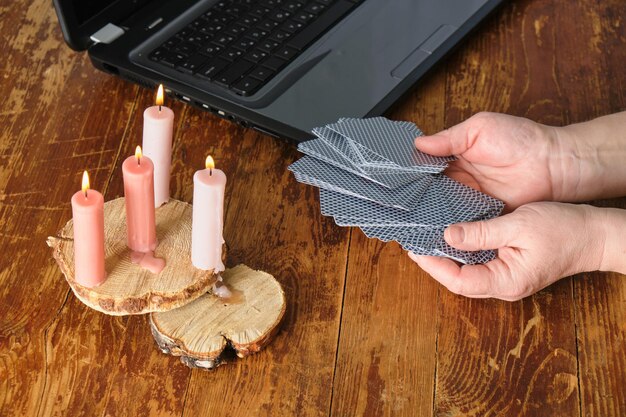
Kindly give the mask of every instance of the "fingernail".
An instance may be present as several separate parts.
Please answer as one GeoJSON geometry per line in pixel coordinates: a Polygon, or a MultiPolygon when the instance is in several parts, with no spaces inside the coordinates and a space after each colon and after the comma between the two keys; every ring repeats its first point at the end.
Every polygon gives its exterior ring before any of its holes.
{"type": "Polygon", "coordinates": [[[445,234],[447,234],[447,241],[452,244],[461,243],[464,241],[465,234],[463,228],[459,226],[450,226],[445,230],[445,234]]]}

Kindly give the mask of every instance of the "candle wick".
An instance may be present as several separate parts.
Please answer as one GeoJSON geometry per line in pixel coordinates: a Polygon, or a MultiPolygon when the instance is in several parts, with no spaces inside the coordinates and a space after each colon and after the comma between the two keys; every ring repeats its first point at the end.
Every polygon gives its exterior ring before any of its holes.
{"type": "Polygon", "coordinates": [[[139,166],[141,163],[141,158],[138,157],[137,160],[139,166]]]}
{"type": "Polygon", "coordinates": [[[161,107],[163,106],[159,105],[159,112],[161,112],[161,107]]]}
{"type": "Polygon", "coordinates": [[[84,192],[85,196],[85,198],[88,198],[88,190],[87,188],[84,192]]]}
{"type": "Polygon", "coordinates": [[[210,173],[210,176],[212,176],[212,168],[209,169],[210,173]]]}

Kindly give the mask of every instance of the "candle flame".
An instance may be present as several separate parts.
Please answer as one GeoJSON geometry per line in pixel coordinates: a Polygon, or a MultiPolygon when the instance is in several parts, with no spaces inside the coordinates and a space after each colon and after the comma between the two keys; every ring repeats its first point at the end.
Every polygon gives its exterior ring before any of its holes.
{"type": "Polygon", "coordinates": [[[163,85],[161,84],[159,84],[156,97],[156,105],[161,106],[163,105],[164,101],[164,96],[163,85]]]}
{"type": "Polygon", "coordinates": [[[82,190],[85,195],[87,195],[87,190],[91,189],[90,188],[90,183],[88,173],[86,170],[83,172],[82,181],[82,190]]]}
{"type": "Polygon", "coordinates": [[[142,156],[142,151],[141,146],[138,145],[136,148],[135,152],[135,156],[137,160],[138,164],[142,163],[141,162],[141,159],[143,155],[142,156]]]}
{"type": "Polygon", "coordinates": [[[211,155],[207,156],[205,163],[206,169],[210,169],[211,170],[215,168],[215,164],[213,159],[211,155]]]}

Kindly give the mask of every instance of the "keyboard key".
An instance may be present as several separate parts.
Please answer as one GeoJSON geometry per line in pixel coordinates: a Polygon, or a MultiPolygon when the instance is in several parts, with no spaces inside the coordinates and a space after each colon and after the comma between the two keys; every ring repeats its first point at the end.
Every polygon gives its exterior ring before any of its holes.
{"type": "Polygon", "coordinates": [[[233,85],[232,89],[237,93],[246,96],[251,94],[261,85],[260,81],[250,77],[246,77],[233,85]]]}
{"type": "Polygon", "coordinates": [[[198,30],[204,33],[211,34],[212,34],[223,31],[225,27],[226,26],[222,23],[213,21],[211,22],[207,22],[203,25],[198,28],[198,30]]]}
{"type": "Polygon", "coordinates": [[[216,22],[224,24],[227,24],[231,22],[235,17],[231,15],[223,14],[219,14],[214,17],[213,16],[213,21],[216,22]]]}
{"type": "Polygon", "coordinates": [[[228,33],[237,37],[244,33],[244,32],[248,30],[249,27],[239,24],[235,24],[227,29],[228,33]]]}
{"type": "Polygon", "coordinates": [[[240,60],[228,68],[221,74],[215,79],[215,81],[225,86],[229,86],[240,79],[244,75],[251,69],[254,67],[254,64],[248,61],[240,60]]]}
{"type": "Polygon", "coordinates": [[[290,60],[292,59],[299,54],[299,51],[296,49],[288,46],[284,46],[277,51],[273,55],[281,58],[286,60],[290,60]]]}
{"type": "Polygon", "coordinates": [[[239,23],[244,26],[250,27],[254,25],[260,21],[260,18],[250,14],[246,16],[245,16],[241,19],[240,19],[239,23]]]}
{"type": "Polygon", "coordinates": [[[244,37],[235,42],[232,46],[243,51],[246,51],[251,48],[255,45],[257,41],[256,40],[244,37]]]}
{"type": "Polygon", "coordinates": [[[305,11],[316,15],[322,12],[325,8],[325,6],[321,4],[317,3],[309,3],[303,10],[305,11]]]}
{"type": "Polygon", "coordinates": [[[311,20],[315,18],[315,15],[309,12],[303,11],[299,11],[293,15],[293,19],[297,21],[301,22],[305,24],[311,21],[311,20]]]}
{"type": "Polygon", "coordinates": [[[221,56],[221,58],[231,61],[234,61],[238,59],[243,56],[244,52],[238,49],[232,48],[231,48],[224,52],[221,56]]]}
{"type": "Polygon", "coordinates": [[[175,67],[179,62],[186,58],[184,55],[178,53],[168,52],[162,55],[160,60],[159,62],[166,65],[171,67],[175,67]]]}
{"type": "Polygon", "coordinates": [[[229,44],[235,39],[234,36],[226,34],[218,34],[213,40],[213,42],[222,46],[225,46],[229,44]]]}
{"type": "Polygon", "coordinates": [[[231,2],[223,0],[225,1],[220,1],[216,3],[212,6],[212,8],[218,10],[222,10],[229,6],[230,3],[231,2]]]}
{"type": "Polygon", "coordinates": [[[252,71],[249,75],[249,76],[254,78],[262,82],[263,82],[270,78],[274,73],[273,71],[268,68],[262,67],[258,67],[252,71]]]}
{"type": "Polygon", "coordinates": [[[214,44],[210,44],[208,45],[202,49],[201,49],[203,53],[207,54],[209,56],[213,56],[217,55],[223,51],[225,49],[221,46],[219,46],[214,44]]]}
{"type": "Polygon", "coordinates": [[[270,31],[277,27],[279,24],[279,22],[272,20],[263,20],[257,27],[265,31],[270,31]]]}
{"type": "Polygon", "coordinates": [[[269,33],[268,31],[257,28],[253,28],[246,32],[244,36],[248,37],[252,39],[259,40],[265,37],[269,33]]]}
{"type": "Polygon", "coordinates": [[[273,56],[262,62],[262,66],[266,67],[275,72],[277,72],[287,64],[287,61],[284,60],[274,56],[273,56]]]}
{"type": "Polygon", "coordinates": [[[197,46],[187,42],[184,42],[179,44],[174,48],[174,52],[176,52],[181,53],[186,55],[190,55],[197,50],[197,46]]]}
{"type": "Polygon", "coordinates": [[[195,32],[193,35],[185,39],[184,41],[188,42],[195,45],[199,47],[204,45],[209,42],[212,37],[212,35],[207,34],[200,32],[195,32]]]}
{"type": "Polygon", "coordinates": [[[257,49],[257,50],[252,51],[245,55],[244,58],[245,59],[252,62],[257,63],[264,59],[269,55],[265,52],[257,49]]]}
{"type": "Polygon", "coordinates": [[[333,24],[347,13],[353,6],[352,4],[345,1],[340,1],[329,8],[307,27],[288,41],[289,45],[299,50],[303,49],[314,41],[333,24]]]}
{"type": "Polygon", "coordinates": [[[282,6],[283,9],[293,13],[302,7],[302,3],[297,1],[289,1],[282,6]]]}
{"type": "Polygon", "coordinates": [[[284,3],[284,0],[262,0],[261,3],[262,4],[270,8],[275,8],[279,6],[284,3]]]}
{"type": "Polygon", "coordinates": [[[237,6],[231,6],[225,10],[225,13],[238,17],[242,15],[243,14],[245,10],[243,7],[237,6]]]}
{"type": "Polygon", "coordinates": [[[258,48],[263,51],[269,53],[277,47],[280,45],[276,42],[268,39],[262,41],[258,44],[258,48]]]}
{"type": "Polygon", "coordinates": [[[162,45],[166,48],[171,49],[181,42],[181,39],[176,37],[173,37],[169,39],[162,45]]]}
{"type": "Polygon", "coordinates": [[[267,14],[268,18],[277,22],[282,22],[291,16],[291,13],[287,11],[279,9],[276,9],[267,14]]]}
{"type": "Polygon", "coordinates": [[[184,28],[175,35],[179,37],[180,39],[185,38],[193,34],[193,29],[189,28],[184,28]]]}
{"type": "Polygon", "coordinates": [[[201,69],[198,73],[199,76],[210,79],[213,79],[223,70],[230,64],[230,62],[217,58],[211,61],[201,69]]]}
{"type": "Polygon", "coordinates": [[[280,29],[293,34],[294,33],[300,30],[305,26],[303,23],[291,20],[289,20],[285,22],[280,26],[280,29]]]}
{"type": "Polygon", "coordinates": [[[158,48],[149,54],[149,59],[150,59],[157,62],[160,61],[164,54],[168,53],[166,49],[162,48],[158,48]]]}
{"type": "Polygon", "coordinates": [[[270,9],[266,7],[262,6],[256,6],[251,9],[249,13],[259,18],[261,18],[270,11],[270,9]]]}
{"type": "Polygon", "coordinates": [[[274,32],[270,35],[270,39],[280,43],[284,42],[287,38],[291,37],[291,33],[279,30],[274,32]]]}
{"type": "Polygon", "coordinates": [[[184,72],[188,73],[192,73],[197,71],[204,65],[209,61],[209,57],[201,55],[202,54],[197,54],[179,63],[176,68],[184,72]]]}

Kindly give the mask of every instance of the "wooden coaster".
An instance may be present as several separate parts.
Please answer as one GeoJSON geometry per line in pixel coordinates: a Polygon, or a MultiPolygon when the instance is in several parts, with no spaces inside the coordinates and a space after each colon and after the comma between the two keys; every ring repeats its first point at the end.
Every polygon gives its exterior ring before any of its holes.
{"type": "Polygon", "coordinates": [[[220,299],[211,292],[180,308],[165,312],[155,312],[150,315],[151,330],[160,349],[165,353],[181,357],[181,361],[188,366],[207,369],[213,369],[221,364],[223,351],[227,346],[231,346],[240,358],[261,350],[277,332],[286,307],[285,296],[280,284],[271,275],[261,271],[254,271],[243,264],[222,273],[223,281],[233,293],[231,301],[220,299]]]}
{"type": "Polygon", "coordinates": [[[158,274],[154,274],[130,262],[130,251],[126,245],[126,220],[124,197],[104,203],[105,227],[105,268],[107,272],[107,280],[99,286],[94,288],[83,287],[74,280],[74,267],[73,224],[71,220],[64,226],[57,237],[49,237],[47,243],[53,250],[53,255],[75,295],[88,306],[103,313],[111,315],[128,315],[170,310],[179,307],[192,301],[208,291],[217,278],[212,272],[200,270],[193,267],[190,256],[192,213],[192,205],[173,199],[157,209],[155,214],[157,238],[159,243],[154,256],[166,259],[166,267],[158,274]]]}

